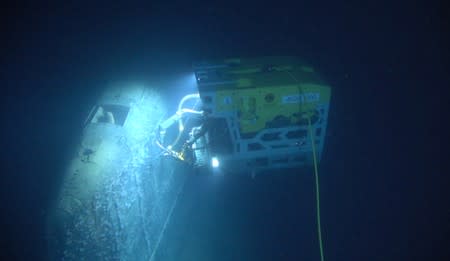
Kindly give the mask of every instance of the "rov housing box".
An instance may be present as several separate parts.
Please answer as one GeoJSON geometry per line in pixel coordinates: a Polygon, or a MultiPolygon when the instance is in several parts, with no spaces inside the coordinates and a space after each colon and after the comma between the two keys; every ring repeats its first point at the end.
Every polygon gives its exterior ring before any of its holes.
{"type": "Polygon", "coordinates": [[[312,67],[296,57],[264,57],[252,59],[230,59],[196,63],[194,69],[199,92],[205,114],[209,122],[207,134],[194,145],[194,154],[200,164],[206,164],[211,157],[218,157],[223,167],[230,171],[248,171],[257,172],[270,169],[291,168],[313,164],[312,144],[309,129],[310,121],[318,160],[321,156],[324,146],[331,92],[331,88],[312,67]]]}

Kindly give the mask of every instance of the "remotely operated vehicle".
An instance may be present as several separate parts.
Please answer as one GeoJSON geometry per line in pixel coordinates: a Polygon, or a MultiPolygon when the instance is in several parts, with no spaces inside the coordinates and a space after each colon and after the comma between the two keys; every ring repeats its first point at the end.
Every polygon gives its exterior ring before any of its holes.
{"type": "Polygon", "coordinates": [[[312,67],[295,57],[264,57],[252,59],[230,59],[196,63],[193,67],[199,92],[187,95],[180,101],[176,114],[159,124],[159,132],[156,143],[165,153],[196,168],[219,173],[248,173],[255,174],[276,169],[293,168],[312,165],[314,156],[319,160],[324,146],[331,92],[331,88],[312,67]],[[166,134],[174,125],[178,134],[169,141],[166,134]],[[192,107],[186,106],[188,100],[197,100],[192,107]]]}

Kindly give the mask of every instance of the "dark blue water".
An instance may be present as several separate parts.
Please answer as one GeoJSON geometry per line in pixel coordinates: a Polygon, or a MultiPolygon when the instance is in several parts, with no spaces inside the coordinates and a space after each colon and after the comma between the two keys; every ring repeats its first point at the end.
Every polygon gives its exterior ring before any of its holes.
{"type": "MultiPolygon", "coordinates": [[[[163,77],[188,71],[191,61],[207,58],[276,55],[298,55],[307,59],[320,71],[333,87],[329,124],[329,135],[320,168],[323,234],[326,260],[444,260],[449,254],[448,245],[450,225],[447,169],[444,164],[448,104],[445,99],[448,89],[448,14],[440,3],[378,1],[374,2],[285,4],[276,2],[268,4],[259,1],[246,4],[153,4],[144,9],[111,4],[111,8],[77,5],[57,6],[12,4],[2,10],[2,101],[1,246],[0,255],[12,260],[40,260],[45,258],[44,219],[51,200],[56,195],[63,171],[79,138],[84,118],[108,81],[128,79],[172,80],[163,77]]],[[[206,181],[191,180],[175,214],[193,217],[198,212],[198,218],[191,221],[183,233],[173,247],[179,253],[191,243],[192,250],[200,246],[190,241],[195,233],[216,242],[207,250],[223,260],[319,260],[315,223],[314,186],[312,174],[293,175],[276,173],[254,181],[242,178],[229,179],[211,189],[206,181]],[[242,244],[231,243],[235,235],[242,244]]]]}

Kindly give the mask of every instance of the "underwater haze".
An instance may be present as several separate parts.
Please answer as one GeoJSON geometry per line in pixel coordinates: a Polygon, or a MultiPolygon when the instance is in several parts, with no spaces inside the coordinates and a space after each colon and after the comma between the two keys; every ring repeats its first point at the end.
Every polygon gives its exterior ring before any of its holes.
{"type": "Polygon", "coordinates": [[[158,124],[177,111],[178,102],[186,95],[197,91],[192,65],[196,61],[224,59],[232,57],[297,56],[310,62],[332,88],[326,139],[319,166],[322,237],[324,260],[448,260],[450,236],[449,186],[448,171],[444,164],[447,136],[449,69],[448,13],[443,1],[395,1],[366,1],[284,2],[244,1],[240,3],[151,2],[138,6],[112,1],[105,4],[88,3],[10,2],[2,10],[1,109],[2,115],[0,257],[4,260],[308,260],[321,260],[317,226],[314,168],[275,169],[253,178],[247,173],[240,175],[201,175],[174,159],[166,159],[162,151],[152,143],[158,124]],[[134,90],[139,94],[130,98],[138,111],[148,116],[145,121],[138,119],[130,134],[111,128],[108,133],[136,138],[111,142],[102,136],[102,142],[93,137],[100,131],[89,124],[95,105],[118,83],[130,93],[134,90]],[[103,157],[92,157],[86,143],[104,152],[103,157]],[[70,176],[78,171],[94,174],[86,179],[70,176]],[[91,161],[102,167],[80,167],[91,161]],[[91,189],[90,184],[101,184],[101,190],[91,189]],[[151,104],[151,108],[138,105],[143,100],[151,104]]]}

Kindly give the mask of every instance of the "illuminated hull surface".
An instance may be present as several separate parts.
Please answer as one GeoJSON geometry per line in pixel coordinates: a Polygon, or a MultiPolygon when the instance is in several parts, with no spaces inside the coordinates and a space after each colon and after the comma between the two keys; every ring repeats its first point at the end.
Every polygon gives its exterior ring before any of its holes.
{"type": "Polygon", "coordinates": [[[166,116],[165,107],[158,95],[149,89],[139,88],[112,88],[104,94],[87,118],[80,145],[65,174],[60,192],[48,218],[48,231],[50,260],[151,260],[159,244],[166,223],[184,183],[184,175],[180,175],[181,169],[173,162],[162,159],[158,148],[152,144],[155,132],[160,121],[166,116]]]}

